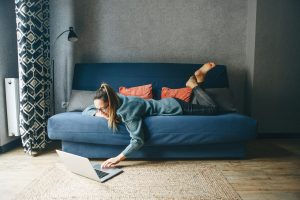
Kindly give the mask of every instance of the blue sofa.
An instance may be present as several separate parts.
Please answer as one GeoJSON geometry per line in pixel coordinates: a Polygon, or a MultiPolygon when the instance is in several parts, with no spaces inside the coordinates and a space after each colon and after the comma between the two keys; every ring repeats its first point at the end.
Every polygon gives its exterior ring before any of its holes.
{"type": "MultiPolygon", "coordinates": [[[[149,116],[144,119],[145,139],[145,145],[138,151],[131,154],[129,158],[158,159],[174,158],[178,159],[185,158],[244,158],[246,153],[246,146],[248,141],[256,138],[256,128],[257,124],[256,120],[238,113],[226,113],[212,116],[189,116],[185,115],[175,116],[149,116]]],[[[84,64],[75,64],[72,89],[77,90],[84,90],[95,91],[99,86],[101,82],[107,82],[117,91],[120,86],[130,87],[152,83],[153,87],[154,98],[159,100],[161,88],[165,86],[171,88],[177,88],[184,87],[187,79],[195,70],[199,68],[200,64],[145,63],[106,63],[84,64]]],[[[62,150],[68,152],[83,156],[90,158],[106,158],[116,156],[129,144],[130,138],[124,124],[120,124],[118,132],[114,134],[107,126],[107,122],[104,118],[82,115],[82,112],[65,112],[54,115],[48,119],[47,129],[49,138],[55,140],[61,140],[62,144],[62,150]]],[[[229,87],[226,69],[226,66],[218,65],[212,70],[208,72],[204,86],[206,88],[224,88],[229,87]]]]}

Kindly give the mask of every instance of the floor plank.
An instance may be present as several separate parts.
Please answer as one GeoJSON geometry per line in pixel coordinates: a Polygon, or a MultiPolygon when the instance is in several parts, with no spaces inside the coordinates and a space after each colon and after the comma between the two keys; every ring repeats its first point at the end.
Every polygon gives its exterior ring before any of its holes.
{"type": "MultiPolygon", "coordinates": [[[[259,139],[249,143],[247,150],[247,158],[239,160],[200,160],[204,164],[213,164],[221,171],[228,181],[244,200],[275,200],[279,199],[292,200],[300,199],[300,139],[259,139]]],[[[13,198],[17,192],[21,190],[33,180],[37,177],[48,167],[60,161],[54,149],[60,147],[59,143],[54,143],[50,148],[39,156],[33,157],[24,153],[21,147],[17,148],[5,153],[0,154],[0,188],[1,200],[9,200],[13,198]]],[[[126,161],[122,163],[125,165],[137,164],[144,161],[126,161]]],[[[190,161],[198,165],[200,161],[190,161]]]]}

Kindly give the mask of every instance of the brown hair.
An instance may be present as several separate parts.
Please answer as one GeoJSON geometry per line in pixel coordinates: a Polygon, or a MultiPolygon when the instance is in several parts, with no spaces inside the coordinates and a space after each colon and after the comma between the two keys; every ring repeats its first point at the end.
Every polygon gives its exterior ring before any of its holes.
{"type": "Polygon", "coordinates": [[[108,116],[108,127],[112,129],[114,133],[117,129],[117,125],[120,121],[116,113],[117,108],[118,108],[120,103],[119,98],[116,93],[108,84],[105,83],[101,83],[99,90],[98,88],[94,97],[94,101],[96,99],[102,99],[104,102],[108,102],[109,111],[108,116]]]}

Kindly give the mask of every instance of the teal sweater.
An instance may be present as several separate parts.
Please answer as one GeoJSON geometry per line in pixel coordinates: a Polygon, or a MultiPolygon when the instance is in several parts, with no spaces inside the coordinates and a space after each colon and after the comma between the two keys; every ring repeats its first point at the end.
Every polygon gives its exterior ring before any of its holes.
{"type": "MultiPolygon", "coordinates": [[[[117,93],[120,100],[120,105],[117,110],[117,114],[121,119],[129,133],[131,138],[130,143],[123,151],[124,156],[126,157],[132,152],[137,150],[143,146],[144,142],[144,133],[142,127],[142,119],[147,116],[158,115],[180,115],[183,113],[180,104],[173,98],[164,98],[160,100],[149,99],[146,100],[138,97],[130,96],[125,96],[121,94],[117,93]]],[[[81,113],[84,115],[90,115],[94,116],[96,113],[96,109],[94,105],[90,105],[81,113]]]]}

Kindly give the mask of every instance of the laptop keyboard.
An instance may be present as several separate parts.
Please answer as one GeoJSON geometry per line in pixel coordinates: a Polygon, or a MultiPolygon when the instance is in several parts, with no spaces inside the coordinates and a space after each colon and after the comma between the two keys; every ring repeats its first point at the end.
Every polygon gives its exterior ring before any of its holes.
{"type": "Polygon", "coordinates": [[[108,173],[98,170],[95,169],[96,172],[99,178],[101,178],[109,174],[110,173],[108,173]]]}

